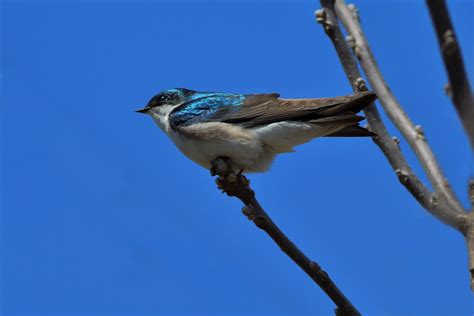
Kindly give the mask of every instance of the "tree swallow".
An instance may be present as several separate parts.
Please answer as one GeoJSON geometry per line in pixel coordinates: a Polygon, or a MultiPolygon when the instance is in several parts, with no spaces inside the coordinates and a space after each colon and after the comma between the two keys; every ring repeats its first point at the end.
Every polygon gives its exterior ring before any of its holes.
{"type": "Polygon", "coordinates": [[[213,160],[220,157],[231,158],[232,166],[237,170],[247,172],[264,172],[268,170],[276,155],[281,153],[294,152],[293,147],[308,142],[314,138],[326,136],[371,136],[376,135],[357,124],[365,118],[355,114],[376,100],[376,95],[372,92],[363,92],[351,95],[328,98],[302,99],[280,99],[278,94],[242,94],[211,92],[200,92],[181,88],[165,90],[154,96],[145,107],[136,111],[150,115],[159,127],[165,132],[184,155],[203,167],[209,169],[213,160]]]}

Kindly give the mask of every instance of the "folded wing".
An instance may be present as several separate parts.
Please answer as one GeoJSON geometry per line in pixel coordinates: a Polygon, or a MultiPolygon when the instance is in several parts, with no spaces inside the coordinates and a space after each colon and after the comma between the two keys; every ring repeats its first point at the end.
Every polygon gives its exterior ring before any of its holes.
{"type": "Polygon", "coordinates": [[[211,93],[200,98],[185,103],[174,110],[170,115],[170,123],[175,127],[204,122],[223,122],[240,125],[248,128],[252,128],[273,123],[285,121],[297,121],[328,126],[333,125],[348,126],[338,132],[327,136],[369,136],[373,134],[356,124],[364,118],[355,114],[360,111],[376,99],[376,95],[372,92],[362,92],[352,95],[328,98],[306,99],[280,99],[278,94],[252,94],[248,95],[219,93],[211,93]]]}

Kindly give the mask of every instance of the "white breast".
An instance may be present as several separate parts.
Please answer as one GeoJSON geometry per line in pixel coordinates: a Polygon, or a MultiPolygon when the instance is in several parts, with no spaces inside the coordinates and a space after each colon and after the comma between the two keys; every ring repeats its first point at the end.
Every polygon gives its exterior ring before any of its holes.
{"type": "Polygon", "coordinates": [[[175,130],[169,124],[168,116],[172,109],[160,109],[150,113],[156,123],[171,139],[184,155],[208,170],[213,159],[220,157],[228,157],[232,160],[234,168],[238,170],[242,169],[246,172],[263,172],[268,170],[277,153],[292,152],[294,146],[305,143],[316,137],[327,135],[335,130],[309,123],[299,122],[279,122],[252,129],[248,129],[230,124],[218,122],[209,122],[180,127],[175,130]]]}
{"type": "Polygon", "coordinates": [[[189,158],[205,168],[211,168],[210,161],[218,157],[229,157],[237,169],[243,168],[249,172],[261,157],[265,149],[263,144],[257,139],[252,131],[244,129],[240,127],[224,123],[214,122],[208,122],[181,127],[176,131],[171,130],[168,134],[179,149],[189,158]]]}

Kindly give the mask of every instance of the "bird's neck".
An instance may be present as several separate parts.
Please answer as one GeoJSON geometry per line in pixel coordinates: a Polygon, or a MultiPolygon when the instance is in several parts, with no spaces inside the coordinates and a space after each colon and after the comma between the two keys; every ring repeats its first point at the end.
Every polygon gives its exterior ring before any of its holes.
{"type": "Polygon", "coordinates": [[[155,122],[160,128],[161,130],[169,135],[172,131],[172,129],[169,122],[169,115],[170,115],[172,111],[176,106],[163,106],[156,108],[152,109],[149,113],[155,122]]]}
{"type": "Polygon", "coordinates": [[[150,115],[161,130],[166,133],[169,134],[170,128],[168,116],[168,114],[159,114],[152,112],[150,115]]]}

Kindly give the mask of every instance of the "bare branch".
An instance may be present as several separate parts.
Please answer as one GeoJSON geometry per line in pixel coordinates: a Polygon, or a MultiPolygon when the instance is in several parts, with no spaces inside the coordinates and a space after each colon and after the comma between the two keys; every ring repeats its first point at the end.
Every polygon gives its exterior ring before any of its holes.
{"type": "MultiPolygon", "coordinates": [[[[449,81],[448,90],[459,116],[468,135],[472,148],[474,148],[474,99],[465,69],[460,47],[444,0],[426,0],[436,32],[443,59],[448,75],[449,81]]],[[[465,226],[467,227],[466,240],[468,248],[471,288],[474,292],[474,179],[470,179],[468,192],[471,203],[471,211],[468,215],[465,226]]]]}
{"type": "Polygon", "coordinates": [[[249,180],[241,174],[233,172],[229,160],[225,158],[218,158],[212,162],[211,175],[218,175],[216,182],[219,188],[229,196],[234,196],[240,199],[245,205],[242,210],[249,220],[252,220],[256,226],[265,231],[286,254],[302,269],[306,272],[331,299],[336,305],[336,315],[361,315],[357,310],[338,288],[328,275],[316,262],[312,261],[285,235],[271,219],[261,206],[257,200],[254,192],[249,185],[249,180]]]}
{"type": "Polygon", "coordinates": [[[440,48],[449,79],[449,89],[452,95],[452,100],[464,127],[470,141],[471,146],[474,150],[474,100],[468,78],[465,69],[460,47],[450,18],[446,4],[444,0],[428,0],[426,1],[435,28],[440,48]]]}
{"type": "Polygon", "coordinates": [[[456,197],[442,171],[427,141],[427,139],[420,125],[415,126],[391,91],[381,73],[366,38],[358,21],[358,14],[354,5],[345,6],[344,0],[337,0],[335,5],[337,16],[343,24],[349,34],[348,41],[360,63],[372,87],[376,93],[380,102],[390,119],[400,131],[411,147],[414,151],[439,197],[446,200],[450,207],[459,212],[465,211],[456,197]]]}
{"type": "MultiPolygon", "coordinates": [[[[466,214],[450,207],[444,199],[440,199],[436,193],[432,193],[416,176],[411,169],[396,142],[389,135],[376,107],[373,104],[365,109],[365,113],[371,130],[378,135],[372,138],[387,158],[400,181],[414,197],[424,208],[441,221],[458,230],[465,233],[465,222],[466,214]]],[[[362,78],[355,61],[340,29],[336,16],[334,5],[334,0],[320,0],[323,9],[316,11],[316,17],[317,21],[322,24],[326,33],[332,41],[340,60],[346,74],[354,91],[356,92],[368,90],[362,78]]]]}
{"type": "Polygon", "coordinates": [[[467,223],[468,230],[466,236],[466,242],[468,249],[469,270],[471,290],[474,291],[474,179],[470,179],[468,188],[468,192],[471,204],[471,211],[468,216],[467,223]]]}

